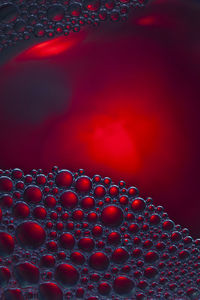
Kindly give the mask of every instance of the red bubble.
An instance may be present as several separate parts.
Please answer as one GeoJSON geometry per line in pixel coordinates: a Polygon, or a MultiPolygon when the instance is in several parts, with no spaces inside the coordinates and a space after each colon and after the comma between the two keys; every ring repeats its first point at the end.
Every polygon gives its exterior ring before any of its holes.
{"type": "Polygon", "coordinates": [[[59,286],[56,284],[51,282],[48,282],[40,284],[39,289],[39,300],[63,300],[63,293],[59,286]]]}
{"type": "Polygon", "coordinates": [[[0,206],[4,208],[8,208],[12,206],[13,202],[13,201],[12,197],[7,194],[4,194],[0,199],[0,206]]]}
{"type": "Polygon", "coordinates": [[[56,176],[55,181],[58,186],[62,188],[67,188],[71,186],[73,182],[73,176],[71,172],[67,170],[63,170],[59,172],[56,176]]]}
{"type": "Polygon", "coordinates": [[[58,280],[62,285],[71,287],[72,286],[73,286],[78,282],[79,278],[79,274],[77,270],[71,265],[67,264],[61,264],[56,268],[55,272],[55,276],[56,280],[58,280]]]}
{"type": "Polygon", "coordinates": [[[45,198],[44,202],[45,206],[49,207],[47,208],[51,208],[55,207],[56,203],[56,200],[54,196],[49,195],[45,198]]]}
{"type": "Polygon", "coordinates": [[[92,212],[88,214],[87,218],[89,222],[94,223],[96,222],[98,217],[96,213],[94,212],[92,212]]]}
{"type": "Polygon", "coordinates": [[[46,209],[43,207],[39,207],[39,206],[35,208],[33,212],[34,217],[37,219],[45,219],[47,215],[46,209]]]}
{"type": "Polygon", "coordinates": [[[14,206],[13,210],[13,214],[15,218],[21,218],[23,219],[29,216],[30,212],[29,206],[25,203],[23,202],[19,202],[14,206]]]}
{"type": "Polygon", "coordinates": [[[162,226],[164,230],[169,231],[173,229],[174,227],[174,222],[170,220],[165,220],[167,221],[163,222],[162,226]]]}
{"type": "Polygon", "coordinates": [[[105,188],[103,187],[105,186],[99,185],[94,189],[94,195],[98,198],[103,198],[105,196],[106,192],[105,188]]]}
{"type": "Polygon", "coordinates": [[[116,245],[120,243],[121,239],[121,237],[119,233],[117,232],[113,232],[109,234],[107,240],[109,244],[111,244],[116,245]]]}
{"type": "Polygon", "coordinates": [[[137,233],[139,230],[139,226],[137,224],[133,223],[132,225],[131,223],[128,229],[130,233],[137,233]]]}
{"type": "Polygon", "coordinates": [[[77,179],[76,184],[76,189],[80,192],[88,192],[90,191],[92,187],[92,183],[89,177],[85,176],[81,176],[77,179]]]}
{"type": "Polygon", "coordinates": [[[72,215],[73,219],[73,220],[78,221],[79,221],[83,220],[84,214],[82,210],[78,210],[74,211],[72,215]]]}
{"type": "Polygon", "coordinates": [[[171,239],[173,242],[177,242],[181,240],[182,239],[182,235],[178,232],[176,231],[171,234],[171,239]]]}
{"type": "Polygon", "coordinates": [[[153,225],[158,225],[160,223],[161,219],[159,215],[155,214],[151,216],[149,221],[151,221],[149,222],[153,225]]]}
{"type": "Polygon", "coordinates": [[[13,237],[9,234],[5,232],[2,232],[1,230],[0,235],[0,256],[5,257],[3,256],[8,256],[12,254],[14,250],[14,241],[13,237]]]}
{"type": "Polygon", "coordinates": [[[21,170],[17,168],[16,168],[14,169],[13,169],[12,173],[12,177],[16,179],[21,179],[23,175],[23,174],[22,170],[21,170]]]}
{"type": "Polygon", "coordinates": [[[62,206],[65,208],[69,209],[73,208],[77,205],[78,201],[78,198],[76,193],[71,191],[67,191],[63,193],[60,198],[62,206]]]}
{"type": "Polygon", "coordinates": [[[103,231],[102,227],[98,225],[96,226],[94,226],[92,230],[92,234],[96,237],[98,237],[102,235],[103,231]]]}
{"type": "Polygon", "coordinates": [[[130,293],[132,290],[134,286],[134,284],[132,280],[127,277],[123,276],[120,276],[118,277],[114,280],[113,287],[116,293],[120,295],[124,295],[130,293]]]}
{"type": "Polygon", "coordinates": [[[115,249],[115,250],[112,255],[112,260],[117,264],[122,264],[126,262],[128,260],[129,256],[128,252],[123,248],[119,248],[115,249]]]}
{"type": "Polygon", "coordinates": [[[137,248],[133,250],[132,255],[135,257],[140,257],[142,254],[142,250],[138,248],[137,248]]]}
{"type": "Polygon", "coordinates": [[[28,186],[24,192],[24,200],[31,203],[37,203],[41,201],[42,199],[42,193],[40,189],[39,187],[38,189],[38,187],[34,185],[29,185],[31,186],[28,186]]]}
{"type": "Polygon", "coordinates": [[[138,198],[134,199],[131,205],[132,210],[135,212],[140,212],[144,210],[145,208],[145,201],[141,198],[138,198]]]}
{"type": "Polygon", "coordinates": [[[11,277],[11,273],[9,269],[6,267],[0,267],[0,286],[3,287],[1,286],[6,286],[8,283],[11,277]]]}
{"type": "Polygon", "coordinates": [[[119,194],[119,190],[118,186],[114,185],[113,185],[109,188],[109,192],[110,196],[112,196],[113,197],[118,195],[119,194]]]}
{"type": "Polygon", "coordinates": [[[109,294],[111,290],[111,286],[106,282],[101,282],[98,287],[98,291],[100,294],[104,296],[109,295],[109,294]]]}
{"type": "Polygon", "coordinates": [[[85,260],[85,258],[82,253],[78,252],[73,252],[70,257],[70,258],[72,261],[74,263],[78,265],[80,265],[84,264],[85,260]]]}
{"type": "Polygon", "coordinates": [[[78,247],[82,250],[87,252],[91,252],[94,248],[95,244],[93,240],[94,239],[88,238],[81,238],[78,243],[78,247]]]}
{"type": "Polygon", "coordinates": [[[125,205],[129,204],[128,203],[128,197],[126,196],[121,196],[119,199],[120,204],[125,205]]]}
{"type": "Polygon", "coordinates": [[[83,209],[92,209],[95,205],[95,203],[94,198],[88,196],[88,197],[83,198],[81,202],[81,205],[83,209]]]}
{"type": "Polygon", "coordinates": [[[46,176],[42,174],[38,175],[37,175],[36,179],[36,183],[39,185],[44,185],[46,182],[46,176]]]}
{"type": "Polygon", "coordinates": [[[144,257],[145,261],[149,263],[155,262],[159,257],[157,253],[153,251],[150,251],[146,253],[144,257]]]}
{"type": "Polygon", "coordinates": [[[113,205],[114,206],[108,206],[104,208],[101,214],[101,221],[102,221],[104,225],[109,226],[118,226],[122,223],[123,219],[123,214],[122,210],[118,207],[113,205]]]}
{"type": "Polygon", "coordinates": [[[12,180],[8,177],[6,176],[1,176],[0,179],[0,191],[3,192],[8,192],[12,190],[13,186],[12,180]]]}
{"type": "Polygon", "coordinates": [[[149,268],[146,268],[144,272],[144,276],[148,278],[154,278],[157,274],[158,272],[156,268],[152,267],[147,267],[149,268]]]}
{"type": "Polygon", "coordinates": [[[29,221],[31,222],[25,222],[19,225],[16,230],[16,237],[20,245],[25,248],[31,248],[35,249],[39,247],[44,243],[46,238],[46,234],[44,230],[38,223],[33,222],[29,221]]]}
{"type": "Polygon", "coordinates": [[[49,241],[46,245],[47,249],[52,252],[56,252],[58,249],[58,247],[57,242],[53,241],[49,241]]]}
{"type": "Polygon", "coordinates": [[[4,291],[2,300],[24,300],[23,294],[22,293],[20,289],[8,289],[4,291]]]}
{"type": "Polygon", "coordinates": [[[21,286],[25,286],[31,284],[37,284],[39,280],[39,274],[40,276],[39,270],[36,266],[28,262],[24,262],[26,263],[21,263],[16,266],[15,269],[15,274],[16,278],[20,284],[21,286]]]}
{"type": "Polygon", "coordinates": [[[92,254],[89,259],[89,263],[92,268],[96,270],[102,271],[107,269],[109,265],[109,261],[108,257],[103,253],[101,252],[97,252],[93,254],[92,254]]]}
{"type": "Polygon", "coordinates": [[[54,256],[50,255],[46,255],[42,256],[42,257],[40,262],[41,266],[46,267],[53,267],[55,264],[55,260],[54,256]]]}
{"type": "Polygon", "coordinates": [[[72,235],[68,233],[64,233],[60,236],[59,241],[62,248],[70,250],[74,248],[75,243],[75,239],[74,239],[73,235],[72,235]]]}
{"type": "Polygon", "coordinates": [[[2,219],[2,211],[0,207],[0,222],[2,219]]]}

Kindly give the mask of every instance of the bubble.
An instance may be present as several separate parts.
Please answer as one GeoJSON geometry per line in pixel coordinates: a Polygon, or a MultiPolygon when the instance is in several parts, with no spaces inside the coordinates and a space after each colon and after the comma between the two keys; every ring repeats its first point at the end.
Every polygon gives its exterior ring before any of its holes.
{"type": "Polygon", "coordinates": [[[15,179],[21,179],[23,176],[23,171],[20,169],[16,168],[12,170],[12,177],[15,179]]]}
{"type": "Polygon", "coordinates": [[[81,265],[85,263],[85,258],[83,254],[79,252],[73,252],[70,257],[71,261],[76,264],[79,265],[81,265]]]}
{"type": "Polygon", "coordinates": [[[92,230],[92,234],[96,237],[100,237],[102,235],[103,231],[102,227],[98,225],[94,226],[92,230]]]}
{"type": "Polygon", "coordinates": [[[11,277],[11,273],[9,269],[10,268],[4,267],[0,267],[0,287],[3,287],[7,285],[11,277]]]}
{"type": "Polygon", "coordinates": [[[50,208],[54,208],[56,205],[56,200],[54,196],[50,195],[49,195],[44,199],[44,203],[46,207],[50,208]]]}
{"type": "Polygon", "coordinates": [[[72,191],[67,191],[63,192],[63,193],[60,198],[62,206],[67,209],[75,208],[78,203],[78,198],[76,193],[72,191]]]}
{"type": "Polygon", "coordinates": [[[0,206],[3,208],[8,208],[12,206],[13,202],[13,200],[11,196],[7,194],[5,194],[1,196],[0,201],[0,206]]]}
{"type": "Polygon", "coordinates": [[[128,197],[125,195],[124,195],[120,197],[119,200],[120,204],[125,205],[129,204],[128,203],[128,197]]]}
{"type": "Polygon", "coordinates": [[[30,185],[25,189],[24,194],[24,199],[26,202],[33,203],[35,204],[40,202],[42,199],[42,193],[40,189],[41,188],[39,188],[35,185],[30,185]]]}
{"type": "Polygon", "coordinates": [[[13,237],[9,234],[5,232],[1,231],[0,232],[0,256],[4,257],[7,256],[11,255],[13,253],[15,244],[14,241],[13,237]]]}
{"type": "Polygon", "coordinates": [[[103,198],[105,196],[106,192],[106,191],[103,185],[99,185],[95,187],[94,191],[94,195],[98,198],[103,198]]]}
{"type": "Polygon", "coordinates": [[[101,220],[104,225],[109,226],[119,226],[123,221],[123,213],[121,209],[119,207],[112,205],[113,206],[108,206],[104,208],[101,214],[101,220]]]}
{"type": "Polygon", "coordinates": [[[40,284],[39,289],[39,300],[63,300],[63,293],[62,291],[58,285],[52,282],[48,282],[40,284]]]}
{"type": "Polygon", "coordinates": [[[134,286],[134,284],[132,280],[127,277],[123,276],[120,276],[118,277],[114,280],[113,287],[116,293],[120,295],[125,295],[131,292],[134,286]]]}
{"type": "Polygon", "coordinates": [[[165,220],[167,221],[163,222],[162,226],[164,230],[169,231],[173,229],[174,227],[174,222],[170,220],[165,220]]]}
{"type": "Polygon", "coordinates": [[[39,275],[40,275],[38,267],[28,262],[23,262],[25,263],[21,263],[15,266],[15,270],[14,270],[16,278],[20,285],[24,287],[24,286],[28,286],[33,284],[37,284],[39,281],[39,275]]]}
{"type": "Polygon", "coordinates": [[[18,202],[13,208],[13,215],[15,218],[19,218],[24,219],[29,216],[30,212],[29,206],[26,203],[22,202],[18,202]]]}
{"type": "Polygon", "coordinates": [[[144,272],[144,276],[148,278],[149,279],[154,278],[157,274],[158,272],[156,268],[151,266],[147,268],[146,268],[144,272]]]}
{"type": "Polygon", "coordinates": [[[98,287],[98,291],[101,295],[106,296],[110,294],[111,290],[111,286],[106,282],[101,282],[98,287]]]}
{"type": "Polygon", "coordinates": [[[49,241],[46,245],[47,249],[51,252],[55,252],[59,249],[58,248],[57,242],[56,242],[52,240],[53,241],[49,241]]]}
{"type": "Polygon", "coordinates": [[[173,232],[171,235],[171,239],[173,242],[177,242],[181,240],[182,239],[182,235],[177,231],[173,232]]]}
{"type": "Polygon", "coordinates": [[[130,233],[137,233],[139,230],[139,226],[137,224],[134,223],[130,224],[130,225],[128,229],[130,233]]]}
{"type": "Polygon", "coordinates": [[[37,206],[33,211],[33,214],[36,219],[45,219],[47,215],[46,209],[45,208],[41,206],[37,206]]]}
{"type": "Polygon", "coordinates": [[[112,245],[118,245],[121,241],[121,237],[119,233],[117,232],[113,232],[109,234],[107,240],[108,243],[112,245]]]}
{"type": "Polygon", "coordinates": [[[81,5],[77,3],[73,4],[71,4],[68,8],[68,10],[69,14],[73,17],[79,17],[81,13],[81,5]]]}
{"type": "Polygon", "coordinates": [[[133,200],[131,206],[132,210],[135,212],[140,212],[144,210],[145,208],[145,201],[141,198],[137,198],[133,200]]]}
{"type": "Polygon", "coordinates": [[[98,217],[96,213],[94,212],[92,212],[88,214],[87,218],[89,222],[94,223],[96,222],[98,217]]]}
{"type": "Polygon", "coordinates": [[[110,185],[109,192],[109,193],[111,197],[115,197],[118,196],[119,192],[119,189],[117,185],[112,185],[111,187],[110,185]]]}
{"type": "Polygon", "coordinates": [[[8,4],[4,4],[0,6],[0,22],[6,23],[10,23],[15,21],[17,19],[18,15],[18,11],[16,6],[10,3],[8,4]]]}
{"type": "Polygon", "coordinates": [[[75,210],[72,215],[73,220],[76,221],[82,221],[83,220],[84,214],[82,210],[75,210]]]}
{"type": "Polygon", "coordinates": [[[154,261],[158,260],[159,256],[158,255],[155,251],[150,251],[146,253],[144,257],[145,261],[145,262],[149,263],[156,262],[154,261]]]}
{"type": "Polygon", "coordinates": [[[158,225],[160,223],[161,219],[159,215],[157,214],[155,214],[151,216],[149,222],[150,220],[150,224],[154,225],[158,225]]]}
{"type": "Polygon", "coordinates": [[[56,280],[60,282],[62,285],[70,287],[76,285],[79,279],[79,274],[77,270],[71,265],[67,264],[62,264],[58,265],[55,271],[55,276],[56,280]]]}
{"type": "Polygon", "coordinates": [[[183,260],[189,257],[189,251],[187,250],[184,250],[180,251],[178,255],[181,260],[183,260]]]}
{"type": "Polygon", "coordinates": [[[68,233],[64,233],[60,236],[59,241],[62,248],[70,250],[74,248],[75,242],[75,240],[72,234],[68,233]]]}
{"type": "Polygon", "coordinates": [[[52,21],[61,21],[64,17],[64,10],[63,6],[56,4],[51,6],[50,6],[47,12],[47,14],[48,18],[52,21]]]}
{"type": "Polygon", "coordinates": [[[6,290],[5,290],[3,294],[3,300],[24,300],[23,294],[22,293],[20,289],[17,289],[11,288],[6,290]]]}
{"type": "Polygon", "coordinates": [[[128,252],[123,248],[119,248],[115,249],[115,250],[112,255],[112,259],[114,263],[115,262],[117,264],[122,264],[126,262],[128,260],[129,256],[128,252]]]}
{"type": "Polygon", "coordinates": [[[5,176],[1,176],[0,179],[0,192],[7,192],[11,191],[13,187],[13,183],[11,179],[9,177],[5,176]]]}
{"type": "Polygon", "coordinates": [[[88,197],[84,197],[81,201],[81,207],[84,209],[90,209],[94,208],[95,204],[94,198],[92,197],[86,196],[88,197]]]}
{"type": "Polygon", "coordinates": [[[97,11],[100,7],[100,0],[84,0],[84,3],[83,4],[85,9],[89,10],[90,11],[97,11]]]}
{"type": "Polygon", "coordinates": [[[93,269],[97,270],[102,271],[107,269],[109,265],[109,260],[107,256],[102,252],[97,252],[93,254],[92,254],[89,259],[89,264],[93,269]]]}
{"type": "Polygon", "coordinates": [[[45,34],[44,26],[41,24],[36,24],[34,29],[34,33],[36,37],[43,37],[45,34]]]}
{"type": "Polygon", "coordinates": [[[68,188],[72,185],[73,181],[73,176],[71,172],[67,170],[62,170],[61,172],[60,170],[56,176],[55,181],[58,187],[64,188],[68,188]]]}
{"type": "Polygon", "coordinates": [[[55,264],[55,260],[54,256],[50,255],[47,254],[47,255],[42,256],[40,261],[40,265],[44,267],[50,268],[54,266],[55,264]]]}
{"type": "Polygon", "coordinates": [[[46,234],[44,230],[38,223],[29,221],[27,222],[25,222],[19,225],[16,230],[16,236],[17,240],[22,247],[25,248],[35,249],[39,247],[44,243],[46,238],[46,234]]]}
{"type": "Polygon", "coordinates": [[[94,239],[88,238],[81,238],[78,243],[78,247],[82,250],[87,252],[91,252],[94,248],[95,244],[93,240],[94,239]]]}
{"type": "Polygon", "coordinates": [[[92,187],[92,183],[89,177],[85,176],[80,176],[76,181],[76,187],[77,191],[86,193],[90,191],[92,187]]]}

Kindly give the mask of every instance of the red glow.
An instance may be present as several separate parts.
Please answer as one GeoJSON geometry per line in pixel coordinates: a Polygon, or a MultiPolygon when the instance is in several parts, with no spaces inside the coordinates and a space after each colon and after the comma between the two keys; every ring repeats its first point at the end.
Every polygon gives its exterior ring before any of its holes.
{"type": "Polygon", "coordinates": [[[71,34],[71,36],[70,37],[62,36],[48,41],[42,42],[38,44],[33,46],[26,50],[17,57],[17,59],[33,59],[33,58],[37,59],[42,58],[40,59],[48,58],[54,56],[56,56],[65,52],[78,44],[84,39],[85,36],[82,31],[81,33],[77,34],[71,34]]]}

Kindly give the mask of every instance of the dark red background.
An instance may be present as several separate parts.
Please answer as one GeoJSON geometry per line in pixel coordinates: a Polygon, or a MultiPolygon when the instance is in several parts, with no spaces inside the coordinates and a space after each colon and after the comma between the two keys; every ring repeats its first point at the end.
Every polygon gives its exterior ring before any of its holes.
{"type": "Polygon", "coordinates": [[[97,173],[103,176],[110,176],[116,183],[121,179],[125,180],[128,186],[133,185],[138,187],[143,197],[152,196],[156,205],[163,205],[171,218],[190,229],[193,236],[199,237],[200,220],[199,216],[200,202],[199,195],[200,139],[199,126],[200,92],[199,88],[200,68],[200,42],[199,38],[200,20],[200,6],[190,1],[154,1],[146,8],[132,13],[127,23],[106,23],[97,28],[85,28],[79,33],[72,34],[68,37],[59,37],[55,40],[47,41],[30,46],[4,64],[0,70],[0,165],[2,169],[18,167],[28,172],[33,168],[41,168],[47,173],[54,164],[74,171],[83,167],[87,174],[92,176],[97,173]]]}

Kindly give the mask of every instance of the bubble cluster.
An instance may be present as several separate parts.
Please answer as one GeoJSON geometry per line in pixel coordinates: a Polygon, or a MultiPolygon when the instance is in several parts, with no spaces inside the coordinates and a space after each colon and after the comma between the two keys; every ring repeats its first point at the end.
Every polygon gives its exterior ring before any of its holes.
{"type": "MultiPolygon", "coordinates": [[[[109,177],[103,178],[98,174],[91,178],[85,175],[82,169],[77,172],[72,172],[54,167],[51,173],[44,174],[42,170],[32,170],[30,174],[24,175],[21,169],[7,170],[0,170],[0,279],[1,299],[28,299],[51,300],[76,299],[158,299],[198,299],[200,295],[200,239],[193,240],[187,229],[175,224],[161,206],[156,207],[151,198],[144,199],[140,197],[137,187],[127,187],[121,180],[117,186],[109,177]]],[[[98,6],[86,2],[93,10],[98,6]]],[[[62,17],[62,11],[58,6],[57,11],[62,17]]],[[[51,10],[51,17],[56,18],[51,10]]]]}
{"type": "MultiPolygon", "coordinates": [[[[71,31],[76,32],[80,30],[81,26],[91,24],[98,26],[102,21],[109,20],[116,22],[117,21],[123,21],[127,20],[128,13],[131,8],[142,7],[149,1],[147,0],[107,0],[103,1],[97,0],[83,0],[77,1],[73,0],[69,1],[60,0],[55,1],[45,0],[32,0],[28,1],[24,0],[14,0],[8,1],[4,0],[0,5],[0,51],[10,46],[15,45],[18,41],[27,40],[33,37],[49,37],[51,38],[62,34],[67,36],[71,31]]],[[[72,179],[66,174],[61,174],[56,183],[61,187],[69,184],[72,179]]]]}

